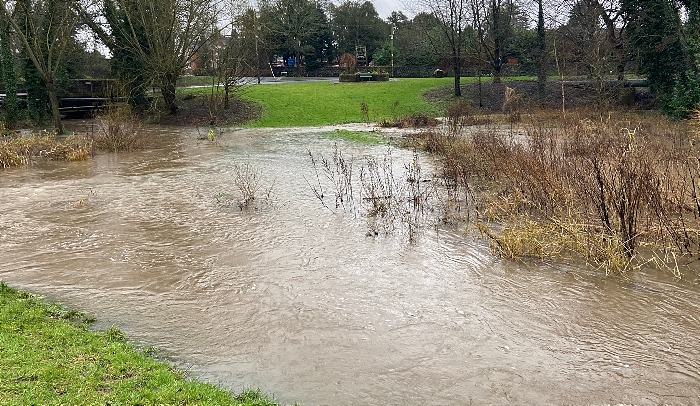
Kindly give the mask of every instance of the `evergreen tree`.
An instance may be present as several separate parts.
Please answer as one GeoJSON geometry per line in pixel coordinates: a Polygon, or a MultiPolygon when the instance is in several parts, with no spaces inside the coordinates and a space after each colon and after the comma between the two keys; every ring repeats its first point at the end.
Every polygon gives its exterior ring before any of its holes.
{"type": "Polygon", "coordinates": [[[546,38],[545,23],[543,5],[543,0],[538,0],[538,13],[537,36],[537,60],[538,72],[538,96],[540,103],[544,103],[546,96],[547,68],[546,61],[547,63],[546,44],[546,38]]]}
{"type": "Polygon", "coordinates": [[[682,72],[674,76],[675,82],[673,91],[666,106],[666,110],[673,116],[682,118],[686,118],[696,113],[700,107],[700,3],[692,0],[686,0],[684,3],[687,12],[688,18],[683,28],[685,50],[686,56],[686,69],[682,72]]]}
{"type": "Polygon", "coordinates": [[[0,69],[2,72],[2,80],[5,85],[5,98],[2,106],[4,111],[5,124],[9,127],[13,127],[18,119],[19,109],[19,101],[17,97],[17,79],[14,67],[15,58],[12,49],[12,39],[10,31],[10,24],[3,21],[0,25],[0,69]]]}
{"type": "Polygon", "coordinates": [[[145,54],[150,52],[143,25],[139,19],[134,19],[129,27],[129,19],[124,8],[119,8],[113,1],[104,1],[104,16],[111,28],[111,37],[100,30],[95,30],[108,47],[112,53],[110,64],[112,72],[120,81],[127,95],[127,99],[130,105],[138,109],[144,109],[148,107],[148,100],[146,95],[147,87],[146,67],[144,59],[140,57],[136,47],[126,46],[132,40],[127,33],[131,33],[145,54]]]}
{"type": "Polygon", "coordinates": [[[274,2],[263,4],[260,18],[267,33],[273,42],[271,46],[279,56],[283,57],[285,61],[291,57],[295,57],[297,65],[303,64],[313,68],[326,61],[330,55],[332,50],[331,44],[332,38],[329,22],[319,3],[308,0],[278,0],[274,2]]]}
{"type": "Polygon", "coordinates": [[[664,111],[673,112],[673,93],[678,81],[682,81],[686,70],[688,66],[682,36],[682,24],[680,16],[680,11],[674,3],[668,0],[623,0],[622,10],[627,20],[627,26],[628,40],[636,54],[640,73],[647,75],[651,91],[659,97],[664,111]]]}

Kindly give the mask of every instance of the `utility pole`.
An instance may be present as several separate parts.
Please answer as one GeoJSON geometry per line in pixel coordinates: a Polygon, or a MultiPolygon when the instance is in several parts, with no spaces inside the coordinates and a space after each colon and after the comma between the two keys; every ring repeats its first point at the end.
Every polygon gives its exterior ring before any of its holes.
{"type": "Polygon", "coordinates": [[[257,11],[254,11],[253,15],[254,19],[254,28],[255,40],[256,68],[255,70],[257,78],[257,83],[260,84],[261,82],[259,55],[258,40],[260,28],[257,22],[257,11]]]}
{"type": "Polygon", "coordinates": [[[393,24],[390,38],[391,40],[391,76],[394,77],[394,41],[395,27],[393,24]]]}

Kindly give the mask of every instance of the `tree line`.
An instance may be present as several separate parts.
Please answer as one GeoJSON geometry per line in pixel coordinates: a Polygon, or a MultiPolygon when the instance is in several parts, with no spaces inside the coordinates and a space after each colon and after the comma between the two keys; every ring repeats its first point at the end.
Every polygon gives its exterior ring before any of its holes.
{"type": "Polygon", "coordinates": [[[164,109],[174,115],[178,110],[175,91],[180,74],[189,69],[216,76],[227,90],[242,76],[270,75],[273,65],[294,63],[312,74],[323,67],[341,65],[349,69],[357,62],[358,45],[364,52],[364,62],[379,69],[414,67],[428,73],[438,68],[455,76],[454,95],[461,95],[460,77],[464,75],[486,76],[499,83],[505,70],[538,77],[543,95],[548,76],[577,76],[600,82],[637,75],[646,76],[664,111],[678,117],[688,116],[700,103],[700,3],[696,0],[561,0],[556,3],[521,0],[417,0],[411,10],[395,11],[383,20],[370,1],[346,0],[337,4],[328,0],[261,0],[255,8],[238,0],[13,0],[0,2],[0,65],[6,96],[2,105],[3,121],[11,124],[21,115],[15,90],[20,82],[28,92],[27,109],[37,122],[49,111],[56,129],[62,128],[58,98],[68,79],[98,74],[89,67],[106,66],[100,73],[117,79],[132,106],[146,108],[150,89],[159,89],[164,109]]]}

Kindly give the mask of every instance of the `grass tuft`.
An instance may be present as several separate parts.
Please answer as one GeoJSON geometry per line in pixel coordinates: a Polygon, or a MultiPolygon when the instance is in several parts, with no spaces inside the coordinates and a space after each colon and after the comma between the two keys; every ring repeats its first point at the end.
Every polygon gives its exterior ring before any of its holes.
{"type": "Polygon", "coordinates": [[[34,160],[41,159],[71,161],[85,160],[91,155],[92,149],[92,143],[84,137],[73,135],[64,139],[56,137],[55,135],[44,132],[39,134],[33,134],[28,137],[14,136],[0,141],[0,167],[5,168],[20,166],[25,165],[34,160]]]}

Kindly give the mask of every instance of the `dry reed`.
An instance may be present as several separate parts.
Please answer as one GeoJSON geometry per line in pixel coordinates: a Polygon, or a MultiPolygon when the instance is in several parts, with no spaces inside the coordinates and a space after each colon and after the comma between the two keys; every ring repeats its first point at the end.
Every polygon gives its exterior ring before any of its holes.
{"type": "Polygon", "coordinates": [[[453,127],[446,131],[432,130],[419,134],[418,141],[425,149],[441,156],[443,177],[447,186],[472,192],[471,207],[477,227],[496,252],[507,258],[553,258],[579,254],[593,265],[608,272],[623,273],[647,263],[666,264],[677,273],[679,258],[695,258],[700,252],[700,148],[697,144],[697,135],[686,123],[670,121],[658,116],[647,117],[629,113],[618,113],[605,116],[595,113],[569,111],[565,117],[541,112],[523,117],[525,134],[515,134],[506,126],[485,126],[455,133],[453,127]]]}
{"type": "Polygon", "coordinates": [[[45,132],[38,134],[32,134],[28,137],[16,136],[5,139],[0,142],[0,167],[6,168],[24,165],[32,161],[39,159],[71,161],[85,160],[92,154],[92,144],[89,140],[82,136],[76,135],[72,135],[64,139],[45,132]]]}

